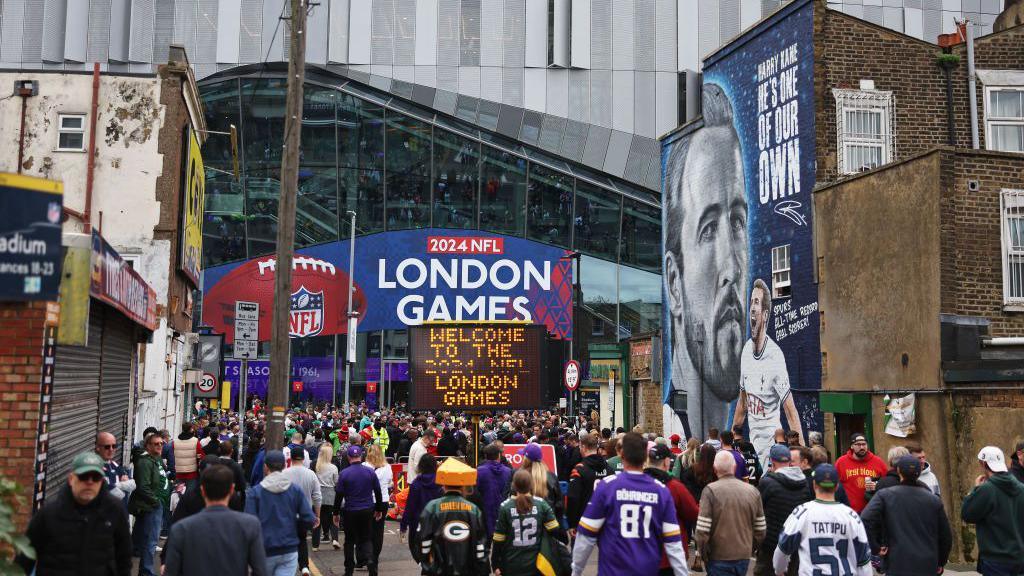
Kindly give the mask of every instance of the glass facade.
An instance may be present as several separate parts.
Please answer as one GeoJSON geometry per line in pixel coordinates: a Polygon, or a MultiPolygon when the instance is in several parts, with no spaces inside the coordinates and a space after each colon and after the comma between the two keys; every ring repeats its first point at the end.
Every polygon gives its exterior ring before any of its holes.
{"type": "MultiPolygon", "coordinates": [[[[580,252],[581,316],[577,327],[590,342],[608,343],[659,329],[661,313],[660,199],[654,194],[493,133],[348,80],[310,70],[305,88],[296,220],[296,247],[311,246],[349,237],[347,210],[357,213],[357,235],[416,228],[476,229],[526,238],[580,252]]],[[[238,127],[240,178],[235,180],[228,138],[212,134],[203,152],[208,171],[203,255],[205,268],[273,253],[275,249],[286,83],[282,77],[231,76],[229,71],[200,83],[209,131],[228,131],[231,125],[238,127]]],[[[381,394],[401,400],[402,386],[384,386],[405,377],[406,330],[361,333],[352,378],[358,390],[367,380],[381,382],[381,394]]],[[[293,347],[295,357],[334,356],[334,337],[315,337],[293,347]]]]}

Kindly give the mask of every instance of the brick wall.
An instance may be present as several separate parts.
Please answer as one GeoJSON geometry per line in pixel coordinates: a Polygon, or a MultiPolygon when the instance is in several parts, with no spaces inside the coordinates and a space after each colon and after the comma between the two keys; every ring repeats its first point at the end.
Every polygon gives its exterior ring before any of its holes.
{"type": "Polygon", "coordinates": [[[647,432],[653,432],[661,434],[663,430],[663,419],[662,386],[649,380],[641,380],[637,386],[638,416],[638,424],[647,432]]]}
{"type": "Polygon", "coordinates": [[[25,500],[16,517],[20,529],[27,521],[33,490],[37,432],[39,417],[40,390],[43,364],[43,340],[48,311],[46,302],[0,302],[0,430],[4,431],[0,436],[0,475],[15,481],[20,485],[25,500]]]}

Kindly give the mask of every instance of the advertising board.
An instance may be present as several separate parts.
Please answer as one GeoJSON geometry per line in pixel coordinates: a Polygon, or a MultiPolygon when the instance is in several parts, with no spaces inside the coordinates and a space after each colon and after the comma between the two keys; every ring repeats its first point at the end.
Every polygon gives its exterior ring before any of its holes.
{"type": "MultiPolygon", "coordinates": [[[[514,469],[518,469],[522,465],[523,457],[517,453],[527,445],[524,444],[504,444],[504,455],[514,469]]],[[[542,460],[547,466],[550,471],[557,472],[556,461],[556,454],[554,446],[547,444],[540,444],[542,455],[542,460]]]]}
{"type": "Polygon", "coordinates": [[[59,182],[14,174],[0,174],[0,300],[56,300],[61,277],[62,257],[61,226],[62,217],[63,185],[59,182]]]}

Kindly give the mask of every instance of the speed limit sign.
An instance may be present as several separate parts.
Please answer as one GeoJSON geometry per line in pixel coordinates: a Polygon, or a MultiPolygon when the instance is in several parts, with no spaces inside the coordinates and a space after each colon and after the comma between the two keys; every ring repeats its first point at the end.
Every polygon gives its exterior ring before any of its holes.
{"type": "Polygon", "coordinates": [[[564,386],[570,391],[574,391],[578,388],[580,381],[580,366],[578,362],[574,360],[571,360],[566,363],[564,370],[564,386]]]}
{"type": "Polygon", "coordinates": [[[209,373],[204,373],[197,384],[198,391],[202,393],[210,393],[214,391],[217,383],[215,376],[209,373]]]}

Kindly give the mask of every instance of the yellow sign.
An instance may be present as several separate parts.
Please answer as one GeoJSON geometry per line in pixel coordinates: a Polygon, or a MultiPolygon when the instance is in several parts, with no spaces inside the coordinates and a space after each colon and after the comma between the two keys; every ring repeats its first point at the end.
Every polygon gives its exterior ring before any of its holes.
{"type": "Polygon", "coordinates": [[[182,206],[181,205],[182,220],[180,240],[181,249],[179,259],[179,268],[198,286],[201,269],[202,243],[202,229],[205,195],[205,171],[199,143],[194,132],[189,131],[189,150],[185,172],[185,182],[182,206]]]}
{"type": "Polygon", "coordinates": [[[232,391],[231,382],[223,381],[221,384],[221,402],[224,407],[229,407],[231,403],[231,399],[232,391]]]}

